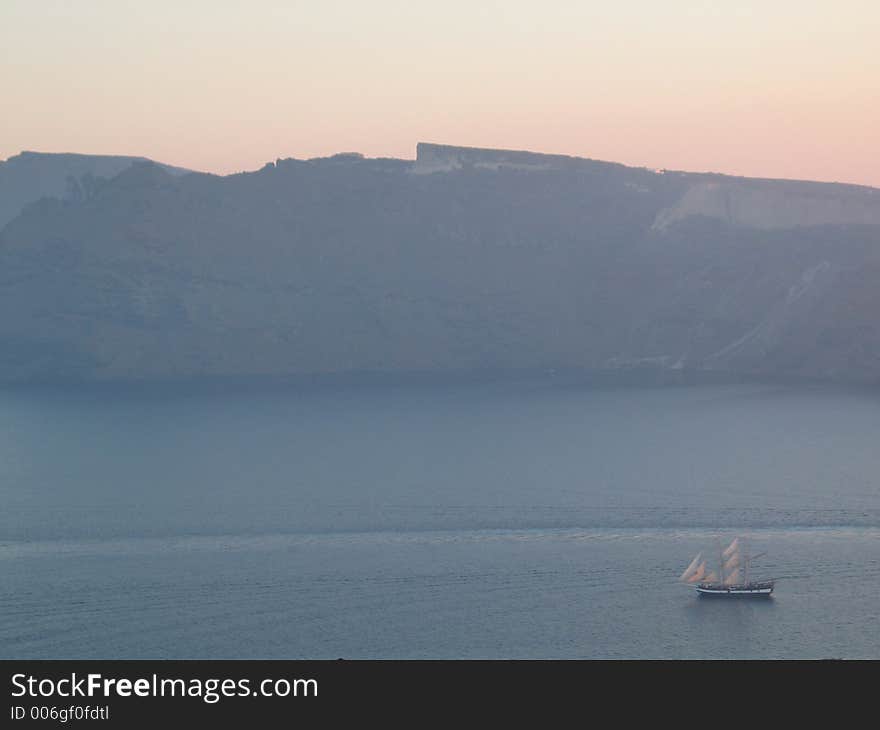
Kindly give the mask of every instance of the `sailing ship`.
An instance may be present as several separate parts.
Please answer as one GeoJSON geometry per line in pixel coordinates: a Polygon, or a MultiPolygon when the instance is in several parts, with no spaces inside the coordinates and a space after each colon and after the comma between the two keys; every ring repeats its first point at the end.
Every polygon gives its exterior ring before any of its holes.
{"type": "Polygon", "coordinates": [[[773,591],[776,580],[751,580],[750,575],[750,565],[753,560],[765,554],[750,555],[747,549],[742,546],[740,538],[736,537],[726,548],[722,549],[719,543],[717,564],[714,569],[710,567],[708,559],[704,559],[702,553],[698,553],[679,578],[682,583],[694,585],[698,594],[702,596],[737,597],[769,597],[773,591]]]}

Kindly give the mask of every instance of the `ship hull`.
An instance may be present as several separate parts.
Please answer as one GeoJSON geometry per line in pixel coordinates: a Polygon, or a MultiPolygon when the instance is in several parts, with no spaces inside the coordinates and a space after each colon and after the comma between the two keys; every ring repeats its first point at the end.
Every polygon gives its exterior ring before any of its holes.
{"type": "Polygon", "coordinates": [[[704,597],[722,597],[726,598],[743,597],[759,597],[766,598],[771,596],[775,585],[771,582],[734,585],[727,586],[719,584],[700,584],[696,586],[696,590],[699,596],[704,597]]]}

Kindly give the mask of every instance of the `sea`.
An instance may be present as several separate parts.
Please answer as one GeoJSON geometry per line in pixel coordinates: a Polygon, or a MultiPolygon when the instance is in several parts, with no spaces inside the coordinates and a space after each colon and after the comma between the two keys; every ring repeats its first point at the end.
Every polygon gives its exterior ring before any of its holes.
{"type": "Polygon", "coordinates": [[[880,389],[808,384],[749,383],[623,386],[524,377],[472,382],[216,384],[206,388],[189,384],[8,388],[0,391],[0,658],[300,658],[783,659],[880,658],[880,389]],[[676,580],[698,550],[710,558],[736,535],[756,555],[751,575],[778,579],[772,599],[702,599],[676,580]]]}

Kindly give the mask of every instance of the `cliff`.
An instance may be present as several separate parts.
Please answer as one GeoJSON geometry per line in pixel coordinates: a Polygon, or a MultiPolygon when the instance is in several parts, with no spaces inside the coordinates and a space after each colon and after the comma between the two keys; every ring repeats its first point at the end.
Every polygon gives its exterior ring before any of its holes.
{"type": "MultiPolygon", "coordinates": [[[[90,194],[94,186],[101,180],[115,176],[135,163],[149,161],[142,157],[31,152],[24,151],[0,163],[0,229],[21,212],[24,206],[43,197],[82,197],[90,194]]],[[[190,171],[166,165],[160,166],[172,174],[183,174],[190,171]]]]}
{"type": "Polygon", "coordinates": [[[0,232],[0,378],[9,381],[58,378],[92,380],[360,372],[448,374],[475,371],[543,369],[681,369],[880,381],[880,326],[874,317],[880,303],[880,227],[876,223],[876,189],[665,172],[562,156],[420,144],[416,160],[370,159],[351,154],[312,160],[279,160],[256,172],[227,176],[175,175],[153,163],[133,164],[87,194],[32,203],[0,232]],[[734,191],[726,208],[707,185],[734,191]],[[829,204],[810,207],[817,195],[829,204]]]}

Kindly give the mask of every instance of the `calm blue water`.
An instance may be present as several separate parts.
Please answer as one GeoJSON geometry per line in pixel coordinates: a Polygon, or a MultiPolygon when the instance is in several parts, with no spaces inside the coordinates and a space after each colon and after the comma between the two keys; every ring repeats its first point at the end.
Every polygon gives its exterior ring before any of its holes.
{"type": "Polygon", "coordinates": [[[607,389],[524,381],[492,385],[288,388],[195,392],[181,388],[4,391],[0,398],[0,657],[205,658],[449,657],[588,658],[880,657],[880,391],[758,385],[607,389]],[[699,600],[674,580],[694,554],[736,534],[747,536],[755,551],[766,550],[759,573],[783,577],[772,602],[699,600]]]}

